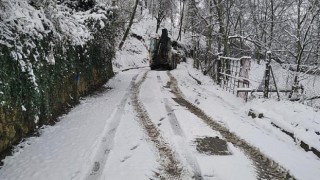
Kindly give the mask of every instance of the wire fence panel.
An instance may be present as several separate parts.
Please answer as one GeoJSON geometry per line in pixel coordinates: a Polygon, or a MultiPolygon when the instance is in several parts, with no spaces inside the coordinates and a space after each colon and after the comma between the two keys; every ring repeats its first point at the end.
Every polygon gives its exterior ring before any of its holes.
{"type": "Polygon", "coordinates": [[[219,57],[220,64],[219,79],[221,88],[225,89],[225,90],[233,93],[234,94],[236,93],[237,95],[246,99],[249,91],[250,82],[249,79],[249,74],[251,62],[251,58],[249,57],[236,58],[224,57],[219,57]]]}

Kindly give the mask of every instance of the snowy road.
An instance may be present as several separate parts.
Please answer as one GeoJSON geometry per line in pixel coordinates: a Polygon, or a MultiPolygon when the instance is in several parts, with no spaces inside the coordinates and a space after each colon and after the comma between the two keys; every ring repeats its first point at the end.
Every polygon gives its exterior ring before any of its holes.
{"type": "Polygon", "coordinates": [[[163,71],[151,71],[147,68],[135,69],[119,73],[108,83],[105,91],[82,100],[80,105],[76,107],[69,113],[62,117],[56,125],[43,128],[41,136],[30,138],[18,146],[14,155],[5,159],[4,165],[0,170],[0,180],[15,180],[20,179],[29,180],[84,179],[91,180],[110,179],[114,180],[129,179],[202,179],[209,180],[224,179],[228,180],[239,179],[287,179],[292,176],[298,179],[313,179],[320,175],[320,161],[314,155],[305,152],[285,135],[279,132],[275,132],[245,116],[237,105],[242,101],[236,102],[237,98],[225,95],[222,97],[223,92],[218,92],[214,86],[207,83],[200,85],[190,76],[190,70],[186,64],[180,64],[178,69],[171,72],[163,71]]]}

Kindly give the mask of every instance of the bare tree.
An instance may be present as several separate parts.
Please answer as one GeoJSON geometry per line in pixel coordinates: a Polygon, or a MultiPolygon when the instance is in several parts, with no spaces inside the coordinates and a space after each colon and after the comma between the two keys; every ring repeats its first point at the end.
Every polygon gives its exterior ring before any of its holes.
{"type": "MultiPolygon", "coordinates": [[[[291,54],[295,57],[297,65],[296,73],[294,79],[294,83],[292,87],[292,92],[291,92],[289,97],[292,97],[293,93],[297,92],[297,91],[299,87],[299,73],[301,70],[301,64],[303,60],[304,57],[306,59],[305,60],[310,57],[311,49],[313,49],[312,44],[313,40],[310,35],[312,32],[312,26],[319,14],[319,10],[316,5],[317,1],[308,1],[308,3],[303,4],[303,0],[297,0],[296,5],[297,12],[296,29],[296,35],[291,34],[289,35],[294,37],[296,41],[296,48],[295,52],[291,52],[291,54]]],[[[289,31],[286,32],[290,33],[289,31]]]]}
{"type": "Polygon", "coordinates": [[[158,33],[158,31],[162,22],[166,16],[164,5],[162,2],[159,2],[158,10],[156,16],[155,15],[156,21],[156,33],[158,33]]]}
{"type": "MultiPolygon", "coordinates": [[[[184,16],[185,6],[185,1],[187,0],[183,0],[182,9],[179,10],[181,11],[180,20],[179,33],[177,39],[177,40],[181,40],[181,36],[183,23],[184,16]]],[[[180,9],[181,7],[181,0],[180,1],[180,9]]]]}
{"type": "Polygon", "coordinates": [[[135,0],[135,5],[134,5],[130,20],[130,21],[127,28],[121,41],[119,45],[119,49],[121,50],[128,35],[130,31],[131,27],[133,23],[134,18],[136,13],[137,5],[138,7],[139,0],[135,0]]]}

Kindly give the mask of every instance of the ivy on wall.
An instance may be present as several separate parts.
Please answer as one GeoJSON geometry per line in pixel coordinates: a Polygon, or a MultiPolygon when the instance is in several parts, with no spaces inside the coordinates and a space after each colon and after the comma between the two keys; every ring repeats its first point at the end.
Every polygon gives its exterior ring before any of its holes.
{"type": "Polygon", "coordinates": [[[115,14],[105,10],[104,19],[87,18],[84,23],[91,33],[91,38],[84,43],[78,44],[69,39],[57,40],[55,36],[51,33],[45,34],[39,39],[15,32],[18,38],[15,43],[19,42],[20,47],[18,51],[16,45],[9,46],[0,43],[0,152],[4,151],[11,145],[17,142],[22,138],[33,132],[42,125],[50,123],[67,109],[78,102],[80,97],[86,95],[94,89],[102,85],[113,76],[112,64],[112,60],[115,55],[115,23],[114,25],[115,14]]]}

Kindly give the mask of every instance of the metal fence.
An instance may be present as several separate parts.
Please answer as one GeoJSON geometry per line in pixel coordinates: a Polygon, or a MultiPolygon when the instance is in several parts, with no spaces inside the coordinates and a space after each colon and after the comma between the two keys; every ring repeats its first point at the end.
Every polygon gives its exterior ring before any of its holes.
{"type": "Polygon", "coordinates": [[[237,95],[246,99],[248,94],[249,91],[250,93],[249,85],[250,87],[249,74],[251,62],[251,58],[249,57],[236,58],[226,57],[221,57],[221,55],[218,59],[218,63],[220,64],[218,70],[219,74],[218,75],[218,81],[220,84],[221,88],[225,89],[225,90],[233,93],[234,94],[236,93],[237,95]]]}

